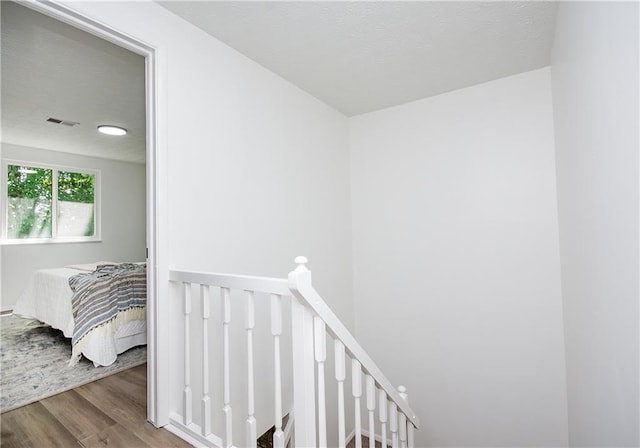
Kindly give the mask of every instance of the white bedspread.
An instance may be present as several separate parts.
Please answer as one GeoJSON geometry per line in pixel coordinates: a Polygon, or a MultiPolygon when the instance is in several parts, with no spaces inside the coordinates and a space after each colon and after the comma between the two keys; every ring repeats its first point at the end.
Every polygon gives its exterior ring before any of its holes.
{"type": "Polygon", "coordinates": [[[14,308],[13,313],[20,316],[34,318],[46,323],[62,331],[65,337],[72,338],[74,325],[71,302],[72,294],[68,281],[69,277],[79,273],[80,271],[68,268],[40,269],[33,274],[25,289],[19,298],[14,308]]]}
{"type": "MultiPolygon", "coordinates": [[[[82,272],[81,270],[66,268],[37,270],[31,277],[14,308],[13,313],[21,317],[34,318],[62,331],[65,337],[72,338],[74,330],[74,321],[72,311],[72,291],[69,285],[69,277],[82,272]]],[[[98,331],[93,335],[88,335],[90,341],[82,348],[82,354],[96,365],[107,366],[115,362],[117,355],[134,346],[146,344],[146,320],[135,320],[119,326],[115,332],[98,331]]]]}

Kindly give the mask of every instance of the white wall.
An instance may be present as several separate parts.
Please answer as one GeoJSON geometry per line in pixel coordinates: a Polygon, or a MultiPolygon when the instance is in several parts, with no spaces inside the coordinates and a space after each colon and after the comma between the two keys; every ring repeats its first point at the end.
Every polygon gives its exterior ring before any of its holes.
{"type": "MultiPolygon", "coordinates": [[[[174,296],[166,293],[168,284],[162,282],[169,267],[284,277],[293,267],[294,256],[303,254],[309,257],[316,287],[347,325],[353,327],[353,303],[351,293],[351,237],[349,184],[348,123],[344,116],[154,3],[150,2],[71,2],[67,5],[156,48],[159,66],[159,100],[160,124],[159,161],[164,182],[162,188],[160,249],[165,250],[159,263],[159,306],[166,306],[174,296]]],[[[234,414],[240,423],[244,410],[243,355],[233,368],[234,414]]],[[[177,346],[170,356],[182,358],[179,326],[182,318],[181,301],[174,300],[170,326],[162,331],[174,332],[177,346]]],[[[263,417],[272,415],[272,402],[260,400],[256,407],[260,425],[265,425],[263,417]]],[[[272,371],[271,360],[258,360],[260,384],[267,381],[272,371]]],[[[239,345],[244,340],[242,316],[234,312],[235,338],[239,345]]],[[[259,321],[261,343],[271,344],[265,319],[259,321]]],[[[170,380],[181,389],[182,371],[177,368],[170,380]]],[[[220,385],[218,369],[212,373],[212,384],[220,385]]],[[[239,435],[244,433],[243,425],[237,423],[236,428],[239,435]]],[[[170,406],[177,410],[182,404],[175,400],[170,406]]],[[[257,315],[267,317],[264,307],[257,315]]]]}
{"type": "Polygon", "coordinates": [[[156,48],[159,61],[161,140],[159,160],[169,168],[166,176],[169,216],[168,235],[171,264],[176,267],[253,273],[263,275],[285,275],[293,267],[293,258],[302,253],[309,257],[316,284],[348,325],[354,320],[350,299],[350,216],[347,120],[343,115],[153,2],[71,2],[67,5],[156,48]]]}
{"type": "Polygon", "coordinates": [[[553,52],[552,69],[557,175],[567,367],[570,446],[613,447],[640,447],[639,426],[639,316],[638,207],[639,89],[638,2],[566,2],[559,6],[553,52]]]}
{"type": "MultiPolygon", "coordinates": [[[[295,254],[309,255],[316,287],[348,326],[357,328],[357,335],[395,384],[407,384],[412,402],[423,422],[416,446],[566,446],[568,437],[552,114],[549,69],[543,69],[347,120],[341,115],[153,3],[69,2],[69,6],[155,47],[158,55],[160,128],[159,161],[164,182],[161,188],[161,254],[159,278],[164,280],[169,266],[187,269],[246,272],[262,275],[285,275],[295,254]],[[351,295],[351,218],[353,222],[353,258],[357,319],[351,295]]],[[[271,402],[260,401],[258,415],[271,414],[271,402]]],[[[180,304],[173,302],[170,316],[180,319],[180,304]]],[[[174,298],[161,282],[160,299],[174,298]]],[[[178,336],[172,356],[181,356],[178,336]]],[[[241,381],[234,381],[234,393],[242,393],[241,381]]],[[[172,372],[172,381],[179,382],[181,372],[172,372]]],[[[241,407],[234,407],[234,415],[242,415],[241,407]]],[[[176,331],[176,320],[166,330],[176,331]]]]}
{"type": "Polygon", "coordinates": [[[1,246],[2,262],[2,286],[1,297],[2,309],[12,309],[30,275],[38,269],[61,267],[69,264],[86,263],[100,261],[143,261],[145,257],[146,238],[145,207],[145,166],[141,164],[125,163],[105,159],[93,158],[2,143],[2,156],[8,159],[101,170],[101,218],[102,238],[101,242],[10,245],[1,246]]]}
{"type": "Polygon", "coordinates": [[[350,119],[356,321],[357,337],[395,384],[407,385],[411,404],[424,425],[417,433],[416,446],[567,446],[567,421],[552,118],[549,68],[545,68],[350,119]]]}

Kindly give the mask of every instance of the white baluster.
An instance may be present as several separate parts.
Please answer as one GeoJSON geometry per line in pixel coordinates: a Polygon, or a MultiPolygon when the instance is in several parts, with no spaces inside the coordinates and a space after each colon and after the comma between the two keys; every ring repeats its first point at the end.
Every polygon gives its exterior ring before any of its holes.
{"type": "Polygon", "coordinates": [[[376,406],[376,395],[375,380],[371,375],[367,374],[366,377],[366,402],[369,415],[369,447],[374,448],[375,446],[375,418],[374,414],[376,406]]]}
{"type": "Polygon", "coordinates": [[[413,423],[409,422],[408,425],[407,429],[408,435],[408,447],[411,448],[415,448],[415,443],[414,432],[415,428],[413,425],[413,423]]]}
{"type": "Polygon", "coordinates": [[[406,448],[408,447],[407,442],[407,421],[406,416],[403,412],[399,412],[399,431],[400,447],[402,448],[406,448]]]}
{"type": "Polygon", "coordinates": [[[361,418],[361,414],[360,399],[362,395],[362,376],[361,365],[359,361],[355,359],[352,359],[352,393],[354,398],[355,418],[355,448],[362,448],[361,418]]]}
{"type": "Polygon", "coordinates": [[[387,396],[384,390],[380,388],[379,393],[379,419],[381,423],[381,448],[387,448],[387,417],[388,403],[387,396]]]}
{"type": "Polygon", "coordinates": [[[392,437],[392,448],[399,448],[398,437],[398,424],[397,405],[391,401],[389,405],[389,422],[390,430],[392,437]]]}
{"type": "Polygon", "coordinates": [[[190,385],[190,367],[191,363],[190,358],[190,325],[191,303],[191,284],[185,282],[183,285],[184,307],[184,382],[185,384],[183,392],[183,416],[185,425],[190,425],[192,422],[192,391],[190,385]]]}
{"type": "Polygon", "coordinates": [[[324,321],[318,317],[314,317],[314,333],[315,359],[317,363],[318,378],[317,388],[318,386],[318,447],[323,448],[327,447],[326,420],[325,387],[324,364],[326,360],[326,327],[324,321]]]}
{"type": "Polygon", "coordinates": [[[253,330],[255,326],[255,310],[254,295],[253,291],[247,291],[246,325],[247,335],[247,384],[248,406],[248,416],[246,422],[246,446],[252,448],[256,448],[257,444],[257,431],[255,415],[254,380],[254,367],[253,344],[253,330]]]}
{"type": "Polygon", "coordinates": [[[229,325],[231,321],[230,290],[223,287],[221,291],[222,318],[223,336],[223,413],[225,420],[225,430],[223,440],[223,444],[224,448],[230,448],[232,445],[232,409],[230,405],[230,372],[229,347],[230,343],[229,338],[229,325]]]}
{"type": "Polygon", "coordinates": [[[284,448],[284,434],[282,428],[282,395],[281,372],[280,337],[282,333],[282,315],[281,296],[273,294],[271,296],[271,329],[274,340],[274,366],[275,388],[275,431],[273,435],[273,448],[284,448]]]}
{"type": "MultiPolygon", "coordinates": [[[[399,417],[399,430],[400,448],[407,448],[407,420],[406,416],[404,412],[400,412],[399,417]]],[[[406,393],[406,388],[403,386],[399,386],[398,389],[399,394],[408,404],[408,396],[406,393]]]]}
{"type": "Polygon", "coordinates": [[[210,290],[208,285],[200,285],[200,291],[202,308],[203,330],[203,387],[202,410],[202,435],[206,436],[211,433],[211,401],[209,391],[209,337],[208,337],[210,310],[210,290]]]}
{"type": "Polygon", "coordinates": [[[345,416],[344,382],[346,377],[345,354],[345,348],[343,344],[340,340],[336,339],[334,342],[335,370],[335,376],[338,386],[338,448],[346,448],[345,416]]]}

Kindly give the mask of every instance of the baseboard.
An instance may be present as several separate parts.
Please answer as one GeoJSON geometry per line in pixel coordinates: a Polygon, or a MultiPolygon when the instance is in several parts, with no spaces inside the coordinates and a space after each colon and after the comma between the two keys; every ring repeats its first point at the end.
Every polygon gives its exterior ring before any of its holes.
{"type": "MultiPolygon", "coordinates": [[[[355,436],[355,429],[352,429],[354,430],[350,431],[346,438],[346,443],[348,444],[355,436]]],[[[361,432],[362,437],[365,438],[363,437],[369,438],[369,434],[370,434],[368,430],[362,429],[361,432]]],[[[382,439],[381,435],[376,434],[374,438],[375,438],[376,442],[378,442],[382,443],[382,439]]],[[[392,441],[391,439],[387,439],[387,446],[390,447],[392,446],[392,441]]]]}
{"type": "Polygon", "coordinates": [[[208,436],[201,436],[201,428],[196,424],[192,423],[188,425],[181,424],[182,417],[175,413],[170,413],[170,423],[162,428],[165,429],[181,438],[195,447],[212,447],[223,448],[222,438],[210,433],[208,436]]]}

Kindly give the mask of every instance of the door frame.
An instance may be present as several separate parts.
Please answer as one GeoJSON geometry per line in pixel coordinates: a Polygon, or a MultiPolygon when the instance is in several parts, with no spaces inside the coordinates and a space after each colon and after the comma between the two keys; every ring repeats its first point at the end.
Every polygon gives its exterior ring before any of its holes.
{"type": "Polygon", "coordinates": [[[146,154],[146,217],[147,271],[147,420],[155,426],[160,427],[169,423],[169,409],[167,397],[169,365],[166,350],[159,350],[159,347],[168,347],[168,337],[166,329],[166,310],[159,306],[159,295],[166,295],[158,288],[159,276],[167,280],[167,269],[159,269],[167,266],[165,259],[167,252],[162,246],[159,236],[164,229],[164,207],[159,206],[167,202],[159,200],[165,197],[166,185],[162,185],[160,179],[167,179],[166,142],[157,129],[165,129],[164,120],[158,113],[160,101],[159,94],[159,51],[153,46],[127,35],[108,25],[97,21],[86,15],[54,1],[26,0],[18,3],[34,10],[87,32],[142,56],[145,58],[146,154]]]}

